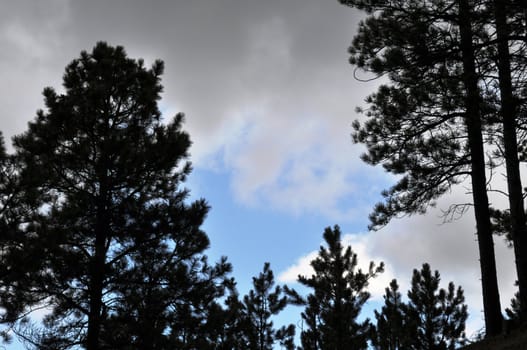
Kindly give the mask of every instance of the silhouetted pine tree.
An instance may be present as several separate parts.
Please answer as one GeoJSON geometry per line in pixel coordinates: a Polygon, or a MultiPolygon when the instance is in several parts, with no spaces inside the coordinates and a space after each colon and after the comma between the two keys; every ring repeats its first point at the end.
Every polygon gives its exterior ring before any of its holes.
{"type": "MultiPolygon", "coordinates": [[[[190,258],[185,261],[176,261],[167,256],[165,251],[150,251],[149,253],[155,256],[155,261],[143,252],[136,257],[136,265],[127,272],[130,287],[116,293],[114,312],[110,315],[102,336],[103,342],[108,347],[116,349],[120,348],[131,349],[216,349],[215,334],[221,332],[226,324],[215,322],[214,315],[217,300],[224,295],[224,275],[230,271],[230,265],[223,261],[215,266],[209,266],[206,257],[191,252],[192,247],[187,247],[190,258]]],[[[201,248],[193,247],[200,252],[201,248]]]]}
{"type": "Polygon", "coordinates": [[[409,342],[413,335],[409,332],[405,318],[406,308],[406,304],[402,301],[397,282],[394,278],[391,282],[389,287],[385,289],[384,304],[380,312],[375,311],[376,324],[374,325],[372,335],[372,345],[377,350],[403,350],[408,349],[409,342]]]}
{"type": "Polygon", "coordinates": [[[245,349],[254,350],[269,350],[273,349],[274,344],[280,343],[288,349],[293,350],[294,348],[293,340],[295,332],[294,325],[284,326],[278,329],[275,328],[272,319],[273,316],[279,314],[290,303],[283,287],[279,285],[275,285],[274,275],[269,263],[265,263],[262,271],[257,277],[253,277],[253,287],[243,299],[244,311],[245,315],[243,316],[248,326],[245,330],[245,334],[246,344],[245,349]]]}
{"type": "Polygon", "coordinates": [[[128,58],[123,48],[99,42],[90,53],[85,51],[67,66],[63,79],[64,93],[60,94],[50,87],[44,90],[46,110],[40,110],[26,133],[15,138],[16,152],[21,162],[24,183],[39,192],[41,217],[25,228],[41,244],[30,252],[43,255],[38,273],[32,274],[31,290],[47,298],[41,300],[53,310],[44,320],[43,328],[33,339],[40,348],[61,349],[79,345],[89,350],[118,347],[108,343],[133,338],[140,348],[174,348],[173,342],[186,338],[184,330],[202,322],[200,308],[210,303],[222,291],[217,289],[228,267],[224,261],[214,266],[208,266],[204,253],[209,244],[207,236],[200,228],[209,208],[204,199],[187,203],[188,191],[180,186],[192,169],[188,160],[189,136],[181,128],[184,116],[178,114],[173,120],[163,121],[157,105],[162,89],[160,78],[163,72],[163,63],[157,60],[148,70],[142,61],[128,58]]]}
{"type": "Polygon", "coordinates": [[[447,290],[439,289],[440,275],[438,271],[432,272],[428,264],[423,264],[421,271],[414,269],[410,290],[408,294],[409,300],[405,318],[407,323],[405,331],[409,336],[410,342],[405,349],[422,350],[452,350],[465,341],[465,322],[468,316],[467,307],[464,303],[464,296],[461,287],[455,288],[454,284],[450,282],[447,290]]]}
{"type": "MultiPolygon", "coordinates": [[[[387,224],[391,219],[401,214],[424,213],[442,195],[449,192],[453,186],[470,177],[477,230],[486,325],[489,336],[501,332],[502,319],[497,280],[487,187],[485,155],[483,144],[484,136],[499,134],[496,125],[490,121],[496,119],[496,91],[480,91],[482,75],[495,73],[493,62],[476,55],[490,41],[488,11],[485,6],[475,6],[474,2],[466,0],[416,1],[387,1],[341,0],[343,4],[365,10],[369,15],[361,24],[350,48],[351,63],[378,76],[387,76],[389,82],[380,86],[377,92],[368,98],[369,107],[366,113],[369,118],[364,123],[354,122],[354,141],[365,144],[368,150],[363,159],[371,165],[381,164],[387,171],[400,175],[398,183],[383,192],[384,202],[377,204],[371,217],[371,228],[375,229],[387,224]],[[483,93],[491,95],[489,99],[483,99],[483,93]]],[[[458,207],[452,206],[450,214],[455,214],[458,207]]]]}
{"type": "Polygon", "coordinates": [[[370,330],[370,320],[359,322],[357,319],[363,306],[370,296],[366,289],[370,280],[383,270],[383,264],[376,266],[372,261],[367,272],[357,269],[357,256],[350,247],[342,246],[340,228],[336,226],[332,228],[326,228],[323,236],[328,247],[321,246],[317,257],[310,263],[314,270],[314,275],[310,277],[300,275],[298,281],[305,286],[312,289],[312,293],[308,295],[305,310],[302,314],[305,328],[301,335],[302,347],[306,350],[322,349],[323,350],[366,349],[370,330]]]}
{"type": "Polygon", "coordinates": [[[321,318],[321,307],[320,302],[314,294],[307,295],[307,297],[305,310],[302,312],[301,316],[304,323],[302,328],[307,330],[301,332],[301,342],[303,350],[316,350],[321,349],[322,342],[321,337],[322,336],[319,327],[322,321],[321,318]]]}

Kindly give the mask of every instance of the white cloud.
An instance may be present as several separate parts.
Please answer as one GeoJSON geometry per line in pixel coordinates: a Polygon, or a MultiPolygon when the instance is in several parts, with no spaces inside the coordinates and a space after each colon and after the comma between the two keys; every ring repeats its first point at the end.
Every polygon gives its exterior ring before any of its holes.
{"type": "Polygon", "coordinates": [[[297,259],[296,263],[278,275],[278,280],[282,283],[295,283],[299,275],[306,276],[312,276],[314,272],[310,264],[318,255],[318,251],[313,251],[297,259]]]}
{"type": "MultiPolygon", "coordinates": [[[[307,86],[303,89],[316,89],[306,93],[312,100],[304,101],[295,94],[278,97],[272,93],[268,94],[269,99],[255,114],[254,109],[247,115],[245,123],[235,123],[240,128],[224,135],[230,135],[222,138],[223,148],[223,157],[220,162],[232,175],[232,187],[235,197],[242,203],[265,207],[269,206],[293,214],[321,214],[336,220],[354,220],[359,215],[351,210],[351,206],[343,206],[343,202],[353,197],[355,211],[358,204],[367,204],[368,209],[378,197],[381,190],[377,187],[373,197],[370,188],[356,185],[365,182],[363,176],[366,175],[366,182],[384,181],[385,176],[380,169],[373,169],[360,161],[358,154],[362,151],[362,147],[352,145],[350,135],[350,124],[354,117],[349,111],[353,109],[354,102],[349,102],[349,95],[343,91],[353,91],[352,82],[344,82],[341,77],[342,88],[337,88],[341,93],[334,96],[332,103],[343,105],[342,110],[337,110],[326,96],[336,90],[323,91],[326,84],[310,81],[317,87],[307,86]]],[[[210,160],[206,162],[198,162],[196,166],[205,166],[218,163],[210,160]]],[[[290,91],[302,90],[300,87],[290,87],[290,91]]]]}
{"type": "MultiPolygon", "coordinates": [[[[341,204],[353,195],[360,197],[365,192],[349,179],[361,173],[381,173],[361,163],[358,158],[361,148],[352,146],[350,135],[352,120],[358,117],[352,112],[373,88],[375,84],[364,84],[353,80],[352,69],[347,62],[346,47],[351,37],[351,30],[356,20],[354,11],[342,12],[340,6],[322,6],[320,12],[306,6],[289,8],[285,11],[265,13],[243,29],[247,36],[239,39],[238,54],[232,62],[224,62],[220,54],[217,66],[222,68],[210,73],[216,78],[186,91],[176,88],[181,95],[172,94],[170,98],[184,101],[180,108],[188,112],[188,127],[194,142],[192,153],[195,166],[230,173],[233,196],[241,203],[258,207],[270,207],[292,214],[320,214],[336,219],[354,219],[358,217],[357,209],[341,204]],[[203,91],[206,103],[189,94],[192,90],[203,91]],[[330,14],[334,20],[329,22],[322,19],[330,14]],[[218,110],[209,111],[211,105],[219,106],[218,110]]],[[[365,193],[367,206],[372,205],[371,196],[365,193]]],[[[195,85],[204,72],[196,72],[195,85]]]]}

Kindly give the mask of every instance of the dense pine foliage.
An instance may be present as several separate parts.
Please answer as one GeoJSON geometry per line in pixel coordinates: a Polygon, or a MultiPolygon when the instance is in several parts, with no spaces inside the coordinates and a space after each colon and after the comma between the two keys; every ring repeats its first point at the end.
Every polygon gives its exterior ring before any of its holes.
{"type": "Polygon", "coordinates": [[[407,303],[403,300],[396,280],[392,280],[384,295],[384,304],[380,311],[375,311],[376,324],[373,331],[372,344],[376,350],[400,350],[407,349],[414,350],[425,349],[452,350],[466,341],[465,334],[465,322],[468,316],[467,307],[464,303],[464,293],[460,286],[456,289],[451,281],[446,289],[439,288],[440,276],[438,271],[432,272],[428,264],[423,264],[421,270],[414,269],[407,303]]]}
{"type": "Polygon", "coordinates": [[[298,281],[312,290],[307,297],[305,310],[302,314],[302,318],[305,322],[306,328],[301,334],[302,346],[306,349],[333,349],[337,350],[352,349],[366,349],[370,326],[370,320],[359,321],[358,317],[362,308],[370,296],[367,290],[369,280],[383,271],[383,263],[378,266],[371,262],[367,271],[363,271],[357,267],[358,259],[350,246],[345,247],[342,243],[340,227],[336,226],[332,228],[326,228],[323,236],[327,247],[321,246],[317,257],[310,263],[314,271],[313,276],[299,276],[298,281]]]}

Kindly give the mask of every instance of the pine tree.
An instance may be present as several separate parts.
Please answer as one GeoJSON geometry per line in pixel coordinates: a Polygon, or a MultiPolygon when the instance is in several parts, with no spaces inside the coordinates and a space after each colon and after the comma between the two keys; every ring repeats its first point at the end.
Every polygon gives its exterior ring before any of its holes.
{"type": "Polygon", "coordinates": [[[157,348],[158,341],[167,340],[176,332],[175,324],[194,312],[194,306],[214,298],[219,292],[215,288],[228,268],[223,262],[218,266],[208,266],[203,253],[210,243],[207,236],[200,228],[209,208],[204,199],[188,203],[188,191],[180,186],[192,169],[188,161],[189,135],[182,130],[183,115],[164,122],[157,105],[162,89],[160,78],[163,72],[163,63],[157,60],[148,70],[143,61],[128,58],[124,49],[99,42],[90,53],[85,51],[67,66],[63,79],[64,93],[60,94],[50,87],[44,90],[46,110],[38,111],[36,119],[29,124],[29,130],[14,139],[25,185],[37,191],[41,216],[24,228],[40,245],[26,251],[41,255],[39,270],[32,274],[31,290],[44,296],[52,311],[44,320],[43,328],[33,339],[38,347],[55,349],[81,346],[89,350],[107,348],[111,330],[116,326],[116,339],[137,338],[145,348],[157,348]],[[188,295],[203,287],[197,296],[188,295]],[[167,327],[172,331],[165,339],[167,327]]]}
{"type": "Polygon", "coordinates": [[[275,285],[274,275],[269,263],[265,263],[262,271],[257,277],[253,277],[253,287],[243,299],[243,303],[245,310],[245,315],[248,326],[246,330],[246,345],[244,348],[251,350],[272,350],[275,343],[279,342],[286,346],[287,349],[294,349],[293,340],[295,332],[294,325],[284,326],[278,329],[275,328],[272,319],[273,316],[279,314],[290,303],[283,287],[279,285],[275,285]]]}
{"type": "Polygon", "coordinates": [[[408,294],[409,301],[405,317],[407,324],[406,331],[413,335],[407,349],[420,350],[452,350],[465,341],[465,322],[468,316],[467,307],[464,303],[464,295],[461,287],[455,288],[454,284],[450,282],[447,290],[439,289],[440,275],[438,271],[432,272],[428,264],[423,264],[421,271],[414,269],[410,290],[408,294]]]}
{"type": "Polygon", "coordinates": [[[302,330],[301,335],[301,342],[303,350],[317,350],[322,349],[322,343],[320,326],[322,322],[321,315],[321,307],[320,302],[314,294],[309,294],[305,303],[306,306],[304,310],[301,315],[303,323],[303,327],[302,328],[306,327],[306,331],[302,330]]]}
{"type": "Polygon", "coordinates": [[[459,13],[458,17],[460,36],[460,44],[463,66],[462,80],[466,91],[464,102],[466,110],[465,121],[468,137],[468,145],[471,155],[471,175],[475,217],[477,230],[482,280],[482,291],[484,307],[486,331],[488,335],[496,335],[502,331],[502,317],[496,278],[496,267],[493,241],[491,227],[489,203],[487,192],[487,182],[485,172],[485,157],[483,145],[482,126],[483,125],[481,108],[482,100],[479,88],[479,78],[477,74],[476,59],[476,51],[473,43],[474,39],[474,31],[472,27],[472,20],[478,16],[472,9],[468,0],[458,0],[459,13]]]}
{"type": "Polygon", "coordinates": [[[413,335],[408,333],[407,324],[405,319],[406,309],[406,305],[402,300],[397,282],[394,278],[385,292],[384,299],[384,305],[379,313],[376,309],[375,313],[376,323],[373,329],[372,336],[372,345],[377,350],[401,350],[408,349],[410,341],[413,335]]]}
{"type": "Polygon", "coordinates": [[[201,248],[196,247],[197,253],[189,251],[185,253],[193,257],[185,261],[172,260],[166,253],[160,254],[158,247],[156,252],[148,252],[156,255],[156,261],[152,261],[150,257],[141,254],[137,257],[136,265],[125,274],[130,286],[117,294],[113,300],[116,305],[104,328],[104,333],[101,337],[106,346],[112,348],[143,349],[214,349],[215,341],[211,336],[223,329],[224,324],[213,323],[212,314],[218,299],[224,295],[227,281],[223,278],[230,270],[230,266],[225,260],[214,266],[209,266],[205,256],[200,256],[201,248]]]}
{"type": "Polygon", "coordinates": [[[305,286],[313,290],[307,297],[306,308],[302,315],[306,328],[301,335],[303,349],[341,350],[348,349],[366,349],[370,330],[370,320],[359,322],[357,319],[363,306],[370,296],[366,289],[370,280],[383,270],[383,264],[376,266],[372,261],[367,272],[357,269],[357,256],[350,247],[342,246],[340,228],[336,226],[332,228],[326,228],[323,236],[328,248],[321,246],[317,257],[310,263],[314,270],[314,275],[310,277],[300,275],[298,281],[305,286]]]}
{"type": "MultiPolygon", "coordinates": [[[[371,228],[375,229],[387,224],[391,219],[401,214],[423,213],[455,185],[470,177],[477,231],[486,327],[489,335],[498,334],[501,330],[502,321],[491,227],[483,140],[485,135],[496,136],[496,126],[486,120],[496,119],[495,103],[483,100],[476,68],[488,72],[486,65],[476,67],[476,47],[489,41],[488,24],[478,19],[485,18],[487,9],[469,5],[467,1],[380,1],[340,0],[344,4],[365,10],[369,15],[361,24],[350,49],[352,63],[378,76],[388,76],[389,82],[368,98],[369,108],[366,113],[369,118],[364,123],[354,122],[354,141],[364,143],[368,150],[362,159],[373,165],[381,164],[388,171],[401,176],[394,186],[383,192],[384,202],[377,204],[371,217],[371,228]]],[[[459,207],[453,206],[451,214],[459,207]]]]}

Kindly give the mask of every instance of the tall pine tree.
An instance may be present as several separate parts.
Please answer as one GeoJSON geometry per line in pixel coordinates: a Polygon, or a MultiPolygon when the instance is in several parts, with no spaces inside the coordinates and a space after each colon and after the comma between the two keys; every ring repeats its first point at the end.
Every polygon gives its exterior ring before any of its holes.
{"type": "Polygon", "coordinates": [[[475,9],[465,1],[380,1],[340,0],[344,4],[365,10],[369,15],[361,24],[350,49],[352,63],[377,75],[389,77],[389,84],[382,85],[377,92],[368,98],[367,120],[363,123],[355,123],[354,141],[364,143],[369,149],[362,159],[373,165],[381,164],[388,171],[402,176],[392,188],[382,192],[386,200],[376,206],[371,217],[371,229],[381,227],[400,214],[424,213],[441,196],[468,177],[471,181],[479,248],[486,327],[489,335],[498,334],[501,330],[502,320],[490,217],[483,141],[485,134],[496,135],[496,126],[485,121],[496,117],[494,105],[482,99],[476,67],[476,47],[481,48],[480,43],[488,41],[487,24],[478,20],[479,7],[475,9]]]}
{"type": "Polygon", "coordinates": [[[85,51],[67,66],[63,79],[64,93],[57,93],[52,87],[44,90],[46,109],[38,112],[36,119],[29,124],[29,130],[13,140],[20,160],[24,184],[39,192],[40,217],[25,228],[40,244],[34,251],[41,255],[39,270],[32,275],[31,291],[45,295],[44,302],[53,310],[44,320],[44,329],[33,337],[37,347],[67,348],[80,345],[89,350],[108,348],[111,329],[119,323],[116,339],[135,338],[141,348],[156,348],[161,338],[180,337],[174,324],[195,311],[194,307],[217,295],[216,285],[220,285],[228,266],[209,267],[202,254],[209,244],[207,236],[200,228],[209,208],[204,200],[187,203],[188,191],[180,186],[192,169],[188,161],[189,135],[182,130],[183,115],[164,122],[157,105],[162,89],[160,78],[163,72],[163,62],[157,61],[148,69],[143,61],[128,58],[124,49],[99,42],[90,53],[85,51]],[[197,296],[188,295],[199,286],[200,290],[197,296]]]}
{"type": "MultiPolygon", "coordinates": [[[[512,1],[500,0],[495,0],[489,5],[494,11],[495,34],[497,57],[497,66],[500,103],[500,115],[503,128],[502,144],[507,176],[507,181],[510,217],[510,231],[514,247],[519,289],[518,295],[519,317],[522,321],[527,321],[527,218],[525,214],[524,198],[519,162],[518,136],[521,105],[520,97],[524,88],[524,74],[519,74],[526,71],[524,58],[527,51],[524,40],[512,39],[514,34],[525,35],[525,29],[515,24],[509,17],[517,17],[517,8],[512,1]],[[521,76],[520,82],[512,83],[516,76],[521,76]],[[511,55],[509,47],[511,47],[515,56],[511,55]],[[521,89],[514,89],[519,85],[521,89]]],[[[522,19],[527,20],[527,16],[522,19]]]]}

